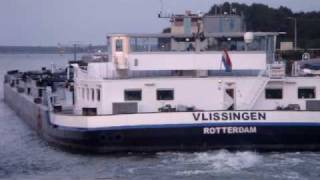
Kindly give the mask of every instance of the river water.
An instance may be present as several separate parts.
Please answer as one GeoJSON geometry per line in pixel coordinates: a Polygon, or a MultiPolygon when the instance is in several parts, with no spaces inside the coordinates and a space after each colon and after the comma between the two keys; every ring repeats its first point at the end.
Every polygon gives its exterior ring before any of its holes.
{"type": "Polygon", "coordinates": [[[50,66],[51,63],[62,65],[66,64],[67,60],[73,57],[69,55],[0,55],[0,140],[0,179],[54,180],[58,179],[67,180],[79,179],[83,180],[98,179],[113,179],[117,180],[128,179],[140,180],[159,179],[238,179],[295,179],[299,180],[306,179],[320,179],[320,153],[312,152],[268,153],[246,152],[231,152],[223,150],[193,153],[184,153],[170,152],[151,154],[99,155],[89,154],[76,154],[64,151],[48,145],[45,141],[39,138],[36,133],[31,130],[19,119],[14,112],[3,103],[3,92],[2,85],[4,73],[8,70],[16,69],[29,70],[39,69],[44,66],[50,66]]]}

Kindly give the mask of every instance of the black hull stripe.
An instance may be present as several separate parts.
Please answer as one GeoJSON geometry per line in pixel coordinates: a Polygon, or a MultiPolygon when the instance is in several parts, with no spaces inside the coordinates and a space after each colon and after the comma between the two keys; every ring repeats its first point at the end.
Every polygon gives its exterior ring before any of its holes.
{"type": "Polygon", "coordinates": [[[199,127],[191,128],[152,129],[130,129],[110,131],[103,130],[101,131],[74,132],[68,131],[64,132],[59,130],[46,135],[56,144],[60,144],[66,147],[78,149],[83,149],[87,151],[112,152],[123,152],[135,151],[139,152],[160,151],[176,150],[179,151],[194,151],[215,149],[254,150],[320,150],[320,135],[319,126],[308,127],[304,126],[286,127],[268,127],[257,127],[257,131],[252,133],[233,133],[229,134],[227,131],[213,134],[204,134],[203,129],[199,127]]]}
{"type": "Polygon", "coordinates": [[[173,124],[153,125],[143,125],[123,126],[106,127],[100,128],[76,128],[72,127],[58,126],[60,129],[76,131],[91,131],[112,130],[117,130],[138,129],[151,129],[172,128],[181,128],[202,127],[209,127],[238,126],[251,126],[262,127],[266,126],[271,127],[320,127],[320,123],[316,123],[312,122],[308,123],[309,122],[303,123],[299,122],[295,123],[289,122],[275,122],[257,123],[253,122],[251,123],[247,122],[241,123],[233,123],[229,122],[231,123],[208,123],[188,124],[173,124]]]}

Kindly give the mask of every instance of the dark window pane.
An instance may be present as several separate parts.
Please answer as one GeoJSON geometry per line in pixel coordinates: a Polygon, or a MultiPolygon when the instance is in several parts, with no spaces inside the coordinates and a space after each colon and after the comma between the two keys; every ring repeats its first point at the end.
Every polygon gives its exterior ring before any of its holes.
{"type": "Polygon", "coordinates": [[[298,91],[298,98],[301,99],[314,99],[315,97],[315,89],[313,88],[299,88],[298,91]]]}
{"type": "Polygon", "coordinates": [[[89,89],[88,87],[86,90],[87,96],[87,100],[89,100],[90,99],[89,94],[90,94],[89,89]]]}
{"type": "Polygon", "coordinates": [[[94,100],[94,89],[91,89],[92,99],[93,102],[94,100]]]}
{"type": "Polygon", "coordinates": [[[172,90],[157,90],[157,100],[174,100],[174,91],[172,90]]]}
{"type": "Polygon", "coordinates": [[[99,102],[101,97],[100,93],[100,89],[97,89],[97,99],[99,102]]]}
{"type": "Polygon", "coordinates": [[[42,89],[38,89],[38,96],[40,97],[44,96],[43,95],[42,89]]]}
{"type": "Polygon", "coordinates": [[[283,90],[281,89],[266,89],[265,94],[265,98],[268,99],[282,99],[283,97],[283,90]]]}
{"type": "Polygon", "coordinates": [[[123,43],[122,39],[117,39],[116,42],[116,51],[118,52],[123,51],[123,43]]]}
{"type": "Polygon", "coordinates": [[[125,100],[129,101],[127,100],[131,101],[130,100],[136,101],[140,101],[142,99],[142,95],[141,90],[127,90],[123,93],[126,93],[124,94],[125,100]]]}

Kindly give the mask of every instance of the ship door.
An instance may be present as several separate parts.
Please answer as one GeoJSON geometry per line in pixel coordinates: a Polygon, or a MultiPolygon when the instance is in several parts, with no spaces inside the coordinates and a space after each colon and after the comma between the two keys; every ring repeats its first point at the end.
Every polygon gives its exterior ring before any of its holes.
{"type": "Polygon", "coordinates": [[[224,101],[225,109],[228,110],[235,110],[235,89],[233,88],[226,88],[224,94],[224,101]]]}

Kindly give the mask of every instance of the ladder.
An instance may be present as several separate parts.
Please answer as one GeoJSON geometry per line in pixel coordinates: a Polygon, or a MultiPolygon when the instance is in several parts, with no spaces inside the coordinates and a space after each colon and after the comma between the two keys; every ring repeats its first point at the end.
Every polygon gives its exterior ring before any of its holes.
{"type": "Polygon", "coordinates": [[[253,88],[247,96],[250,99],[247,105],[247,110],[252,110],[252,109],[256,103],[258,99],[264,90],[269,81],[269,78],[265,77],[259,77],[257,81],[260,81],[260,84],[253,88]]]}

